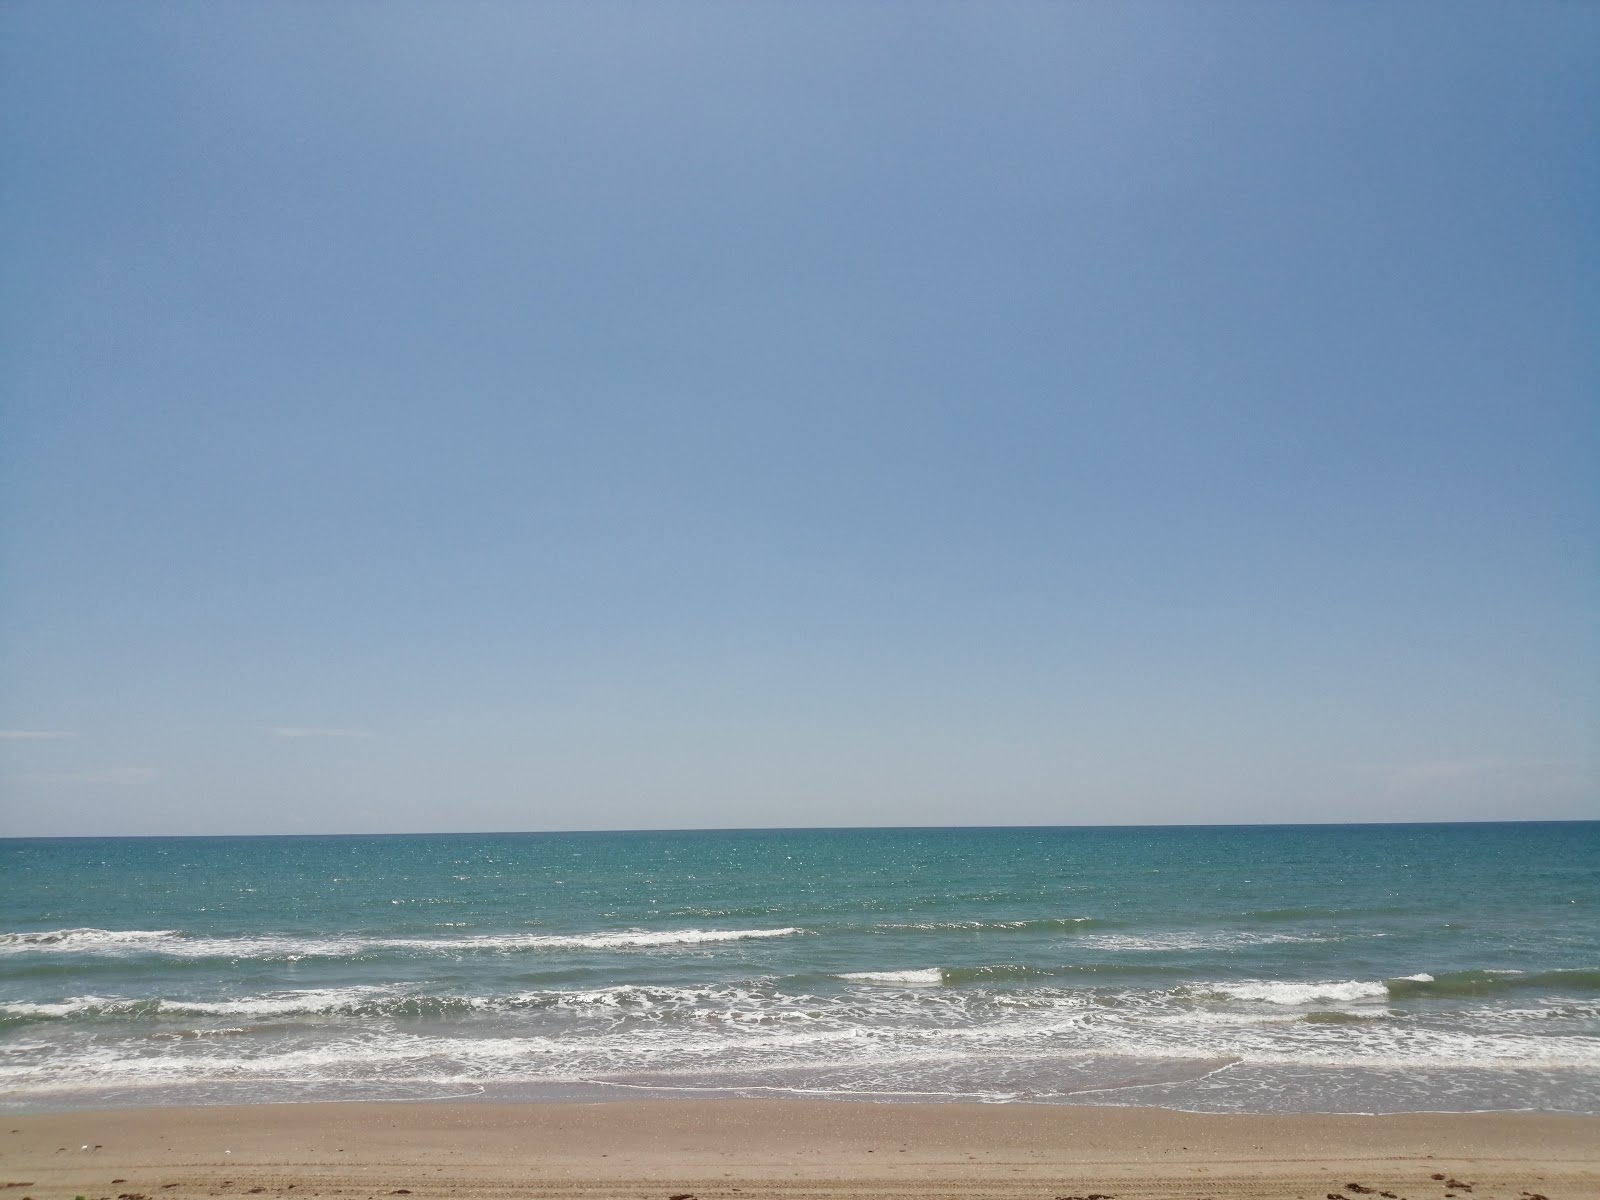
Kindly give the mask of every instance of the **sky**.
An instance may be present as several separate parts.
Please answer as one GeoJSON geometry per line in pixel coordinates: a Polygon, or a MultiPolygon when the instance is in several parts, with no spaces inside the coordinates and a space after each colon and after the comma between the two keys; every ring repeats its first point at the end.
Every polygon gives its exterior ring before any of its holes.
{"type": "Polygon", "coordinates": [[[949,3],[945,2],[139,3],[15,0],[0,8],[0,574],[0,836],[814,826],[1600,818],[1600,560],[1600,7],[1584,3],[949,3]]]}

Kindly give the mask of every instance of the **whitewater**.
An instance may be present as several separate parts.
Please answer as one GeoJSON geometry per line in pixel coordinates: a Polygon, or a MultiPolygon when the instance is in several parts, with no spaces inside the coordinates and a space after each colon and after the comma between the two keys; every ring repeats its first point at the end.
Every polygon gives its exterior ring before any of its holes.
{"type": "Polygon", "coordinates": [[[158,839],[19,839],[0,842],[0,1104],[12,1111],[186,1102],[458,1098],[588,1100],[624,1095],[788,1095],[861,1100],[902,1098],[1133,1105],[1230,1112],[1600,1111],[1600,823],[1125,829],[945,829],[158,839]]]}

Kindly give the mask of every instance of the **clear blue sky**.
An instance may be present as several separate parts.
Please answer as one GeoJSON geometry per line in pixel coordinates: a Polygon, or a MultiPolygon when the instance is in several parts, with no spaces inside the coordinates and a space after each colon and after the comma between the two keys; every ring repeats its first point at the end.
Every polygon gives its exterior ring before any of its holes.
{"type": "Polygon", "coordinates": [[[32,3],[0,7],[4,589],[0,833],[173,833],[889,824],[1103,823],[1595,817],[1600,814],[1595,625],[1600,537],[1600,6],[1586,3],[405,3],[32,3]]]}

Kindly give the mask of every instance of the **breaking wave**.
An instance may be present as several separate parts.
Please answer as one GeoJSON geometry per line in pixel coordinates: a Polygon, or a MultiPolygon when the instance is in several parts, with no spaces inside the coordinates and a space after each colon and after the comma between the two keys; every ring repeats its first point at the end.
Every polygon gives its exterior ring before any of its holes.
{"type": "Polygon", "coordinates": [[[154,954],[174,958],[264,959],[341,958],[386,951],[452,955],[461,953],[580,950],[610,951],[702,945],[799,935],[805,931],[793,926],[768,929],[737,929],[627,930],[572,934],[489,934],[442,938],[370,937],[350,935],[316,937],[276,934],[230,937],[187,936],[176,931],[77,929],[44,932],[0,934],[0,954],[55,953],[114,955],[154,954]]]}
{"type": "Polygon", "coordinates": [[[1188,932],[1142,935],[1112,934],[1091,934],[1075,939],[1074,945],[1114,952],[1146,952],[1229,951],[1251,947],[1284,944],[1311,944],[1343,940],[1339,935],[1304,935],[1232,931],[1211,933],[1188,932]]]}
{"type": "Polygon", "coordinates": [[[1386,999],[1390,992],[1384,982],[1344,981],[1315,982],[1250,981],[1238,983],[1225,983],[1210,985],[1204,990],[1211,995],[1239,1000],[1260,1002],[1277,1005],[1296,1006],[1330,1002],[1345,1002],[1386,999]]]}
{"type": "Polygon", "coordinates": [[[777,1085],[809,1072],[850,1080],[931,1081],[956,1075],[1013,1080],[1031,1094],[1047,1094],[1092,1068],[1127,1080],[1247,1064],[1386,1069],[1451,1068],[1470,1061],[1480,1069],[1593,1069],[1600,1064],[1600,1045],[1552,1008],[1506,1022],[1488,1011],[1450,1028],[1382,1006],[1383,983],[1255,981],[1166,988],[997,988],[937,986],[944,973],[925,969],[683,985],[628,985],[473,996],[428,993],[422,985],[389,984],[281,991],[233,998],[187,999],[78,996],[47,1003],[0,1005],[0,1022],[54,1026],[60,1035],[32,1050],[20,1042],[0,1067],[0,1089],[60,1089],[237,1079],[497,1084],[656,1080],[760,1079],[777,1085]]]}
{"type": "Polygon", "coordinates": [[[181,937],[176,930],[109,930],[94,928],[75,928],[53,931],[0,933],[0,953],[39,952],[89,952],[146,947],[181,937]]]}
{"type": "Polygon", "coordinates": [[[1077,933],[1096,928],[1114,927],[1118,922],[1092,917],[1043,918],[1016,920],[982,920],[911,922],[892,922],[872,927],[877,931],[962,931],[985,932],[1046,932],[1077,933]]]}
{"type": "Polygon", "coordinates": [[[944,973],[938,968],[842,973],[839,978],[853,981],[880,984],[892,984],[918,986],[935,986],[944,983],[944,973]]]}

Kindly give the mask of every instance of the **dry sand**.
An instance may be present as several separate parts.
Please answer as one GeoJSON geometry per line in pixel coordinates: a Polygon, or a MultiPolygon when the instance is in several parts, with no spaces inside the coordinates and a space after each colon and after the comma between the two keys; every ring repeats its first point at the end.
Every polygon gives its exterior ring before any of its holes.
{"type": "Polygon", "coordinates": [[[554,1200],[559,1197],[701,1200],[957,1200],[1045,1200],[1114,1197],[1118,1200],[1220,1200],[1225,1197],[1441,1200],[1600,1200],[1600,1118],[1490,1114],[1363,1117],[1190,1115],[1165,1111],[1030,1105],[981,1106],[736,1100],[619,1102],[602,1104],[336,1104],[148,1109],[0,1117],[0,1200],[195,1200],[256,1194],[278,1200],[370,1200],[405,1194],[421,1200],[554,1200]]]}

